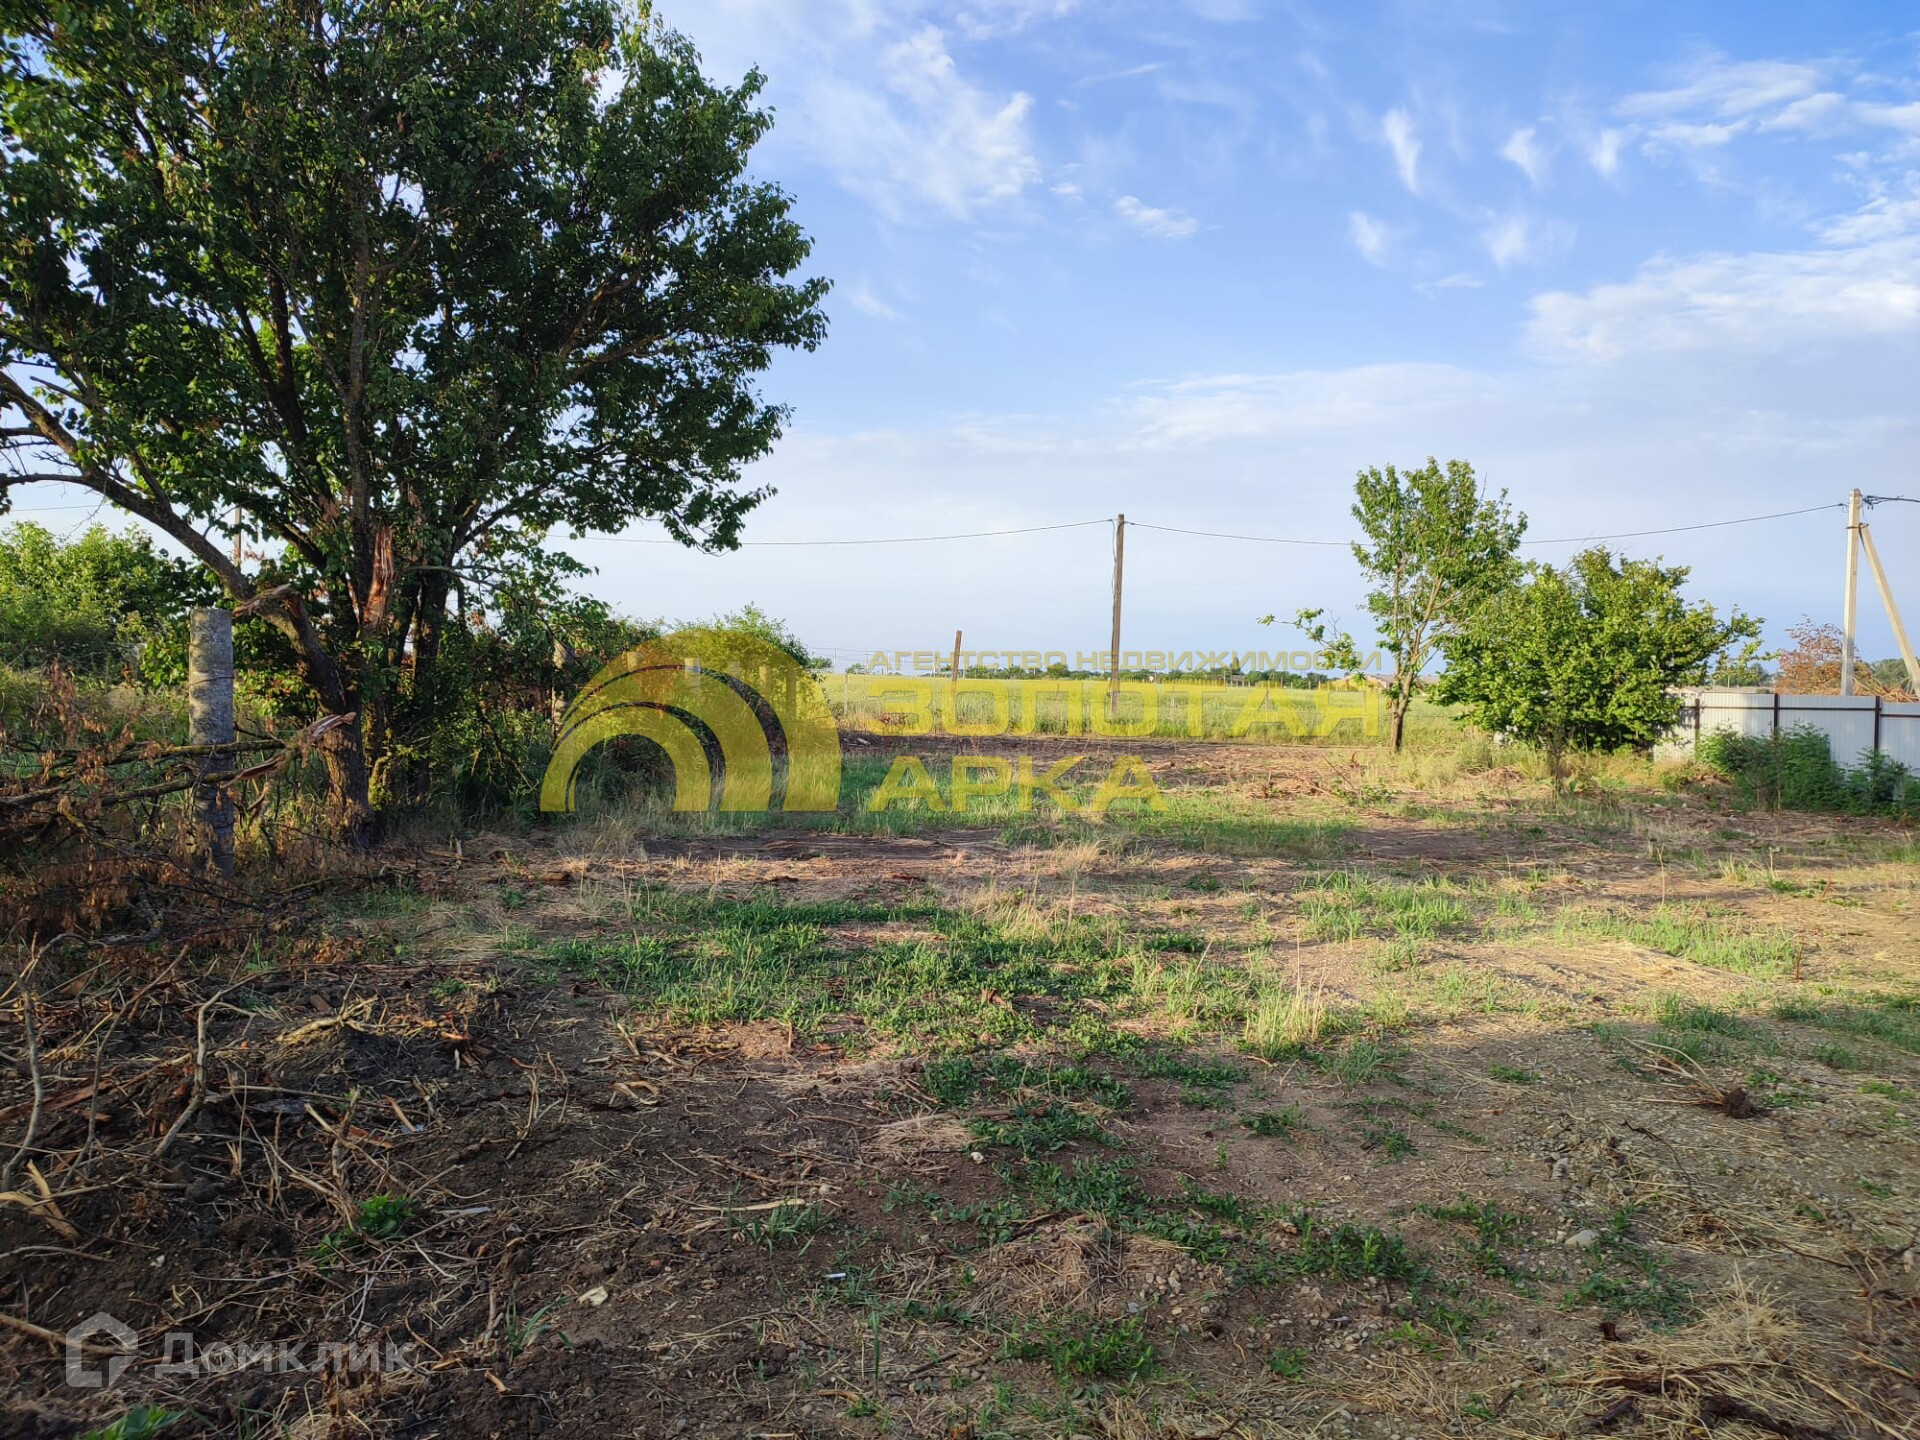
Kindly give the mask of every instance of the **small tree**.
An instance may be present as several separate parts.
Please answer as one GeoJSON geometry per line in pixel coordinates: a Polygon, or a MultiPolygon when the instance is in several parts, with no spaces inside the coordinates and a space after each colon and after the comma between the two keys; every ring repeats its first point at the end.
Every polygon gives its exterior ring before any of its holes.
{"type": "Polygon", "coordinates": [[[1431,456],[1424,468],[1402,474],[1392,466],[1368,469],[1357,475],[1352,513],[1365,539],[1353,545],[1353,554],[1373,587],[1366,598],[1384,649],[1395,659],[1396,671],[1388,685],[1391,743],[1396,752],[1403,746],[1405,721],[1420,675],[1442,646],[1481,607],[1512,584],[1519,570],[1515,552],[1527,522],[1508,507],[1504,490],[1496,498],[1483,495],[1469,463],[1453,459],[1443,468],[1431,456]]]}
{"type": "Polygon", "coordinates": [[[1602,546],[1578,553],[1565,569],[1530,565],[1523,582],[1489,603],[1447,641],[1438,697],[1466,707],[1466,718],[1485,729],[1535,743],[1545,752],[1556,780],[1563,774],[1567,752],[1649,748],[1677,719],[1681,703],[1675,687],[1704,683],[1710,662],[1736,642],[1757,639],[1761,622],[1735,609],[1723,620],[1709,603],[1689,603],[1679,594],[1690,570],[1647,561],[1616,559],[1602,546]]]}

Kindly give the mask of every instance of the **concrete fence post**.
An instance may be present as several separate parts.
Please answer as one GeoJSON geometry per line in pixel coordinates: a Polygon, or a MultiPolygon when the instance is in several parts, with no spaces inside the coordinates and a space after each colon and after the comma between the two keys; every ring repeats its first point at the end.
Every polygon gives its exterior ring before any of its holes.
{"type": "MultiPolygon", "coordinates": [[[[234,677],[232,615],[226,608],[193,608],[189,623],[188,682],[189,745],[230,745],[235,739],[234,677]]],[[[224,875],[234,874],[234,813],[231,792],[224,786],[205,783],[195,786],[194,797],[207,863],[224,875]]],[[[235,757],[210,755],[199,759],[201,776],[232,770],[235,757]]]]}

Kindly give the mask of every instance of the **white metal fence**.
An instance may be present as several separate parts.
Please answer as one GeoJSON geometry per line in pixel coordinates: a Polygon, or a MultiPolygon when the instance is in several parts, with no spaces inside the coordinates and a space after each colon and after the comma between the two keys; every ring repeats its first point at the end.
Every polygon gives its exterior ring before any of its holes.
{"type": "Polygon", "coordinates": [[[1920,773],[1920,703],[1887,702],[1876,696],[1790,695],[1762,691],[1707,689],[1685,692],[1681,719],[1666,749],[1692,750],[1704,736],[1726,729],[1748,737],[1769,738],[1801,726],[1810,726],[1826,735],[1835,761],[1852,766],[1864,751],[1876,750],[1920,773]]]}

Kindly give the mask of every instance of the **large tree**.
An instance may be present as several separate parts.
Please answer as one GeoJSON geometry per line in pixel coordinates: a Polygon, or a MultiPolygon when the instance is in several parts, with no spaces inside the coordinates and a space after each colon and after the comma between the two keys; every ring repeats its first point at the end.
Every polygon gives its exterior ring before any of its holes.
{"type": "Polygon", "coordinates": [[[1490,601],[1445,642],[1446,665],[1437,685],[1439,699],[1464,706],[1466,718],[1487,730],[1535,743],[1543,749],[1558,780],[1568,752],[1648,748],[1675,722],[1681,707],[1677,686],[1704,684],[1710,663],[1739,642],[1748,642],[1738,661],[1748,660],[1761,629],[1758,621],[1735,608],[1723,619],[1709,603],[1688,601],[1681,592],[1690,570],[1649,561],[1616,559],[1602,546],[1578,553],[1564,569],[1531,565],[1523,582],[1490,601]]]}
{"type": "Polygon", "coordinates": [[[340,824],[359,829],[397,727],[430,723],[441,644],[470,565],[535,552],[551,527],[611,531],[649,516],[686,544],[727,548],[762,491],[740,484],[741,465],[768,452],[786,415],[754,383],[779,347],[814,347],[824,335],[824,280],[791,280],[810,251],[782,190],[746,177],[747,154],[769,125],[754,73],[732,88],[708,82],[688,44],[615,0],[90,0],[0,0],[5,52],[0,101],[0,381],[6,460],[0,486],[53,478],[84,486],[171,536],[246,607],[282,631],[322,706],[361,717],[331,761],[340,824]],[[236,521],[263,558],[235,561],[236,521]]]}
{"type": "Polygon", "coordinates": [[[1445,641],[1489,599],[1511,585],[1519,569],[1515,554],[1527,519],[1510,511],[1503,490],[1497,497],[1483,494],[1469,462],[1451,459],[1444,468],[1431,456],[1423,468],[1402,473],[1392,466],[1364,470],[1357,475],[1352,513],[1364,536],[1351,549],[1371,587],[1366,602],[1383,646],[1397,665],[1387,689],[1393,750],[1402,748],[1406,716],[1422,673],[1445,641]]]}

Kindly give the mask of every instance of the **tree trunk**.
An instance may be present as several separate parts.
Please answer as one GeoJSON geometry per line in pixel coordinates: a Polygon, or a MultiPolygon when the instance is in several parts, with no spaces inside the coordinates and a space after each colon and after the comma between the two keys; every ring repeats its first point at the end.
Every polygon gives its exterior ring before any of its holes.
{"type": "Polygon", "coordinates": [[[329,790],[329,827],[337,839],[355,848],[364,848],[372,840],[373,812],[370,795],[370,780],[361,717],[357,715],[352,723],[331,732],[322,740],[322,757],[327,771],[329,790]]]}
{"type": "Polygon", "coordinates": [[[1410,697],[1395,697],[1391,707],[1390,722],[1390,743],[1392,751],[1397,754],[1402,750],[1404,737],[1405,717],[1410,704],[1410,697]]]}

